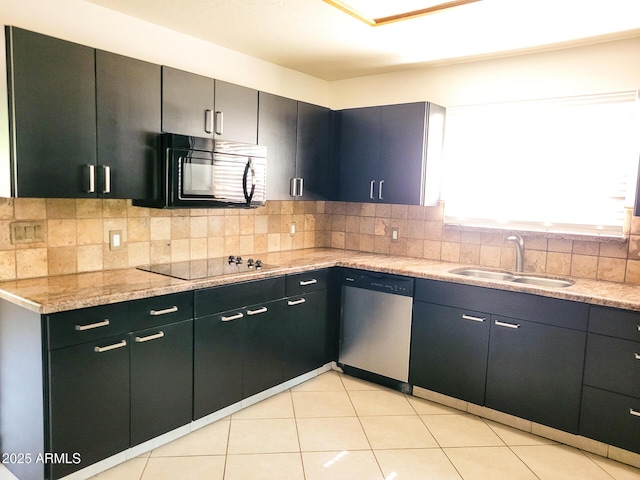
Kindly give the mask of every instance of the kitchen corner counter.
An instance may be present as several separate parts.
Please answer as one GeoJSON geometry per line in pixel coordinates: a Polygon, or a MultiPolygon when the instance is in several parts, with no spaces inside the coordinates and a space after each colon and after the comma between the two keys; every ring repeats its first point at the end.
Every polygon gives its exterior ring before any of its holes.
{"type": "Polygon", "coordinates": [[[640,286],[576,278],[571,278],[575,283],[569,287],[551,288],[470,277],[450,273],[451,270],[463,267],[479,268],[476,266],[429,260],[326,248],[309,249],[280,252],[260,255],[264,262],[278,267],[263,271],[188,281],[139,270],[135,268],[0,282],[0,298],[40,314],[45,314],[205,288],[220,285],[338,266],[382,272],[527,293],[612,307],[640,311],[640,286]]]}

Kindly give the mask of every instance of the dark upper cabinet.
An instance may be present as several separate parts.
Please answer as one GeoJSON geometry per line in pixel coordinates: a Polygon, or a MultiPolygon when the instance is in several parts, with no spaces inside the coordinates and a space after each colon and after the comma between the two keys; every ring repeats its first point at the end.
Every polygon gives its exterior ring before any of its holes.
{"type": "Polygon", "coordinates": [[[297,133],[298,101],[263,92],[259,92],[258,143],[267,147],[267,200],[291,200],[292,184],[296,176],[296,151],[297,133]]]}
{"type": "Polygon", "coordinates": [[[296,159],[296,176],[299,180],[297,190],[298,195],[304,200],[333,200],[337,198],[337,170],[334,165],[331,154],[332,148],[332,111],[327,108],[303,102],[298,102],[297,140],[296,159]]]}
{"type": "Polygon", "coordinates": [[[214,135],[216,139],[236,141],[252,144],[257,144],[258,106],[258,94],[257,90],[221,81],[215,79],[215,98],[214,135]]]}
{"type": "Polygon", "coordinates": [[[405,104],[348,109],[337,112],[336,133],[338,144],[336,149],[340,167],[339,198],[343,201],[368,202],[419,205],[424,203],[426,184],[425,175],[428,162],[439,162],[440,148],[429,148],[429,142],[436,146],[441,145],[444,119],[444,108],[425,101],[405,104]],[[432,152],[427,159],[427,151],[432,152]]]}
{"type": "Polygon", "coordinates": [[[90,192],[89,166],[96,167],[96,116],[95,51],[91,48],[13,27],[6,27],[10,114],[12,195],[23,197],[95,197],[95,193],[90,192]]]}
{"type": "Polygon", "coordinates": [[[162,66],[162,131],[186,135],[236,141],[253,144],[257,144],[258,104],[258,92],[252,89],[169,67],[162,66]]]}
{"type": "Polygon", "coordinates": [[[289,200],[293,199],[312,200],[326,200],[336,198],[335,189],[335,169],[331,164],[331,133],[332,111],[326,108],[266,93],[259,92],[258,144],[267,146],[268,163],[267,196],[269,200],[289,200]]]}
{"type": "Polygon", "coordinates": [[[151,178],[157,161],[158,149],[157,140],[161,127],[161,79],[160,66],[134,59],[98,50],[96,54],[97,130],[97,154],[98,160],[97,187],[99,196],[110,198],[150,198],[154,193],[149,190],[151,183],[145,180],[151,178]]]}
{"type": "Polygon", "coordinates": [[[207,77],[165,66],[162,66],[162,131],[200,137],[213,137],[214,87],[215,81],[207,77]]]}

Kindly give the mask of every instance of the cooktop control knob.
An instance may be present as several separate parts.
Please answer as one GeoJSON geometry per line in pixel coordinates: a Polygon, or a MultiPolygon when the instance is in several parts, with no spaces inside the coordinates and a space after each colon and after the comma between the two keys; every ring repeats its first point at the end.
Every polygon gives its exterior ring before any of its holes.
{"type": "Polygon", "coordinates": [[[231,255],[228,258],[228,263],[231,264],[235,263],[235,256],[231,255]]]}
{"type": "Polygon", "coordinates": [[[247,267],[249,268],[253,268],[254,264],[254,262],[253,258],[249,258],[247,261],[247,267]]]}
{"type": "Polygon", "coordinates": [[[258,259],[258,260],[255,261],[255,265],[256,269],[260,269],[262,266],[262,261],[258,259]]]}
{"type": "Polygon", "coordinates": [[[242,257],[238,256],[237,258],[236,256],[236,262],[235,260],[236,265],[241,265],[243,262],[242,257]]]}

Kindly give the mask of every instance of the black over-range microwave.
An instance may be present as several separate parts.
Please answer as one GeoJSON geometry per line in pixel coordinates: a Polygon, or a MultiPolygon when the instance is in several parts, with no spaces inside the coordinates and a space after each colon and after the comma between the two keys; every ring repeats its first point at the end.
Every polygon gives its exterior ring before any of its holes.
{"type": "Polygon", "coordinates": [[[160,135],[160,147],[159,164],[154,176],[154,193],[151,199],[133,199],[133,205],[160,208],[192,208],[229,207],[250,208],[266,205],[266,174],[267,148],[264,146],[228,141],[166,133],[160,135]]]}

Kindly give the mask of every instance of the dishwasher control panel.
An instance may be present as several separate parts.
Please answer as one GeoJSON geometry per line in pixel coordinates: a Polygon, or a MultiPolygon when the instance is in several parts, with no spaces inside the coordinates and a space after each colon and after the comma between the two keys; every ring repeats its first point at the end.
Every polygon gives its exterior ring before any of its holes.
{"type": "Polygon", "coordinates": [[[343,275],[343,285],[383,292],[391,294],[413,297],[414,282],[414,279],[409,277],[383,273],[358,270],[345,269],[343,275]]]}

